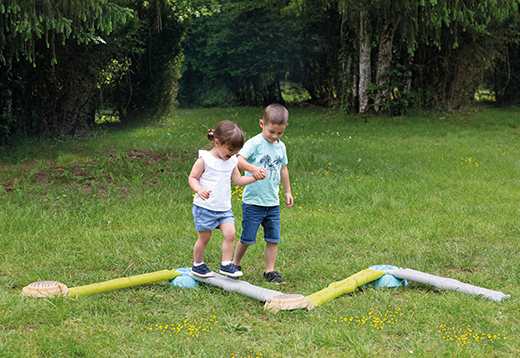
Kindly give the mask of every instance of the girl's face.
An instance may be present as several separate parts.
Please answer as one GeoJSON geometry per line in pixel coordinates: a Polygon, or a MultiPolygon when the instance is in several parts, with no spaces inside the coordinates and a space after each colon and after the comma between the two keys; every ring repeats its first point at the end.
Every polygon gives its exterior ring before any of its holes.
{"type": "Polygon", "coordinates": [[[277,124],[266,123],[265,124],[263,120],[260,120],[260,125],[262,129],[262,136],[263,136],[265,140],[272,144],[277,144],[279,139],[281,138],[286,128],[287,124],[275,125],[277,124]]]}
{"type": "Polygon", "coordinates": [[[223,160],[229,160],[231,157],[236,155],[239,151],[235,149],[226,146],[219,143],[218,139],[215,139],[215,145],[214,149],[216,150],[217,157],[218,157],[223,160]]]}

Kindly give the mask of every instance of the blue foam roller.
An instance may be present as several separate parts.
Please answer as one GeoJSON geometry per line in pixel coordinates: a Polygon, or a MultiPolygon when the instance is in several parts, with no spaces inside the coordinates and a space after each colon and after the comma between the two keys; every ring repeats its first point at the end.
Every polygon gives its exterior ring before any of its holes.
{"type": "Polygon", "coordinates": [[[174,270],[177,272],[181,273],[181,276],[176,277],[170,282],[170,286],[175,286],[175,287],[191,289],[197,286],[197,281],[195,280],[189,275],[191,271],[191,268],[181,268],[174,270]]]}
{"type": "Polygon", "coordinates": [[[368,269],[383,271],[387,272],[385,275],[375,281],[369,284],[373,285],[378,288],[385,287],[389,287],[408,286],[408,281],[401,279],[399,279],[388,273],[388,272],[388,271],[400,269],[398,267],[390,265],[375,265],[370,267],[368,269]]]}

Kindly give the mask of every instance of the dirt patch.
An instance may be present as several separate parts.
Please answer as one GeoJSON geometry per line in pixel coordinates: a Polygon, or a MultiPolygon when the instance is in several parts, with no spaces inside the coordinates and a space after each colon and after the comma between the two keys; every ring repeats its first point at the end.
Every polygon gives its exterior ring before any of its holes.
{"type": "MultiPolygon", "coordinates": [[[[186,150],[180,154],[176,153],[167,154],[145,150],[133,149],[126,152],[116,149],[108,149],[100,153],[79,155],[76,160],[68,163],[56,163],[49,161],[43,162],[35,160],[16,165],[16,171],[13,165],[4,166],[0,167],[1,176],[9,176],[9,172],[17,172],[1,184],[8,193],[19,187],[28,187],[41,186],[50,188],[56,186],[69,187],[73,186],[82,188],[87,191],[99,186],[116,185],[120,187],[137,176],[141,178],[144,184],[153,184],[161,174],[171,172],[176,162],[185,162],[193,160],[192,153],[186,150]]],[[[126,192],[125,188],[121,188],[122,193],[126,192]]]]}

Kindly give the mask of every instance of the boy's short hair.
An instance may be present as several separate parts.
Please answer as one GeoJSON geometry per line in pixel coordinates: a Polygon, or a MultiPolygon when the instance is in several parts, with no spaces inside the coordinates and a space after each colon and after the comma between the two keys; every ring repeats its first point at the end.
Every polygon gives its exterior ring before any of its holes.
{"type": "Polygon", "coordinates": [[[262,118],[264,124],[284,125],[288,123],[288,110],[282,105],[274,103],[276,104],[271,104],[265,108],[262,118]]]}

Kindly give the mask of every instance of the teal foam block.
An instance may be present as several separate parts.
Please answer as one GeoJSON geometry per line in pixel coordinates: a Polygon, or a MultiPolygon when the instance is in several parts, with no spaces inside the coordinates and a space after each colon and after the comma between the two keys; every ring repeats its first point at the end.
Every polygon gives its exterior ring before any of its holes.
{"type": "Polygon", "coordinates": [[[189,275],[191,271],[191,268],[180,268],[175,270],[177,272],[181,273],[181,276],[178,276],[173,279],[170,283],[171,287],[175,286],[175,287],[191,289],[197,286],[197,281],[195,280],[189,275]]]}
{"type": "Polygon", "coordinates": [[[384,271],[387,273],[380,278],[366,285],[372,285],[378,288],[385,287],[394,287],[403,286],[408,287],[408,282],[403,279],[399,279],[388,273],[388,271],[395,270],[399,268],[391,265],[375,265],[368,268],[374,270],[384,271]]]}

